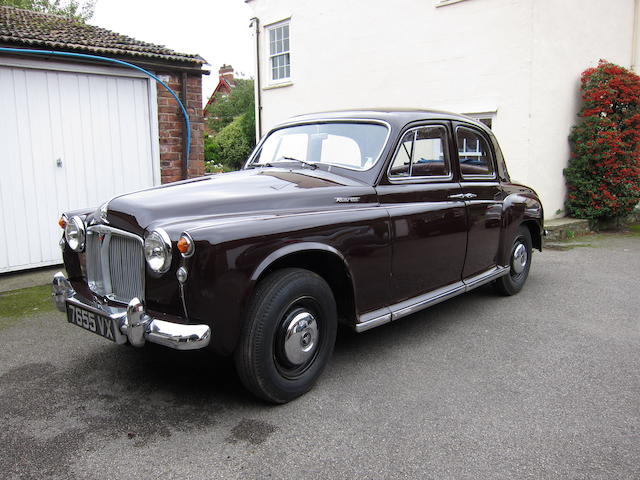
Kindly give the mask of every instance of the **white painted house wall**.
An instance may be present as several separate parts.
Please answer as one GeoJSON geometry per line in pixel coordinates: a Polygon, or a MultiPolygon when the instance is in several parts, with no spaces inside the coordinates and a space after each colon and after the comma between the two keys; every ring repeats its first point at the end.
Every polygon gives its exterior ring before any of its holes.
{"type": "Polygon", "coordinates": [[[56,222],[63,211],[88,207],[97,207],[115,195],[160,184],[156,87],[146,76],[124,69],[0,57],[0,272],[5,272],[61,263],[61,253],[58,243],[62,232],[56,222]]]}
{"type": "Polygon", "coordinates": [[[543,199],[547,219],[560,215],[565,196],[563,170],[569,157],[568,136],[579,108],[579,74],[602,58],[627,67],[633,62],[634,0],[471,0],[444,2],[433,0],[355,1],[325,0],[248,0],[260,22],[260,69],[263,133],[276,123],[297,114],[334,109],[373,107],[435,108],[470,114],[493,114],[493,127],[507,159],[511,177],[534,187],[543,199]],[[269,81],[268,48],[264,27],[290,18],[291,80],[277,85],[269,81]]]}

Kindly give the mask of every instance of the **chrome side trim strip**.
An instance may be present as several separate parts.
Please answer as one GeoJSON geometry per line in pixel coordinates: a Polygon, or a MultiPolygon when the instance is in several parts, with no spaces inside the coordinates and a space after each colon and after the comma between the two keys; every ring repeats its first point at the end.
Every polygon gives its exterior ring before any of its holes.
{"type": "Polygon", "coordinates": [[[392,317],[391,312],[388,307],[384,307],[384,308],[369,312],[359,316],[359,322],[355,326],[355,331],[360,333],[365,331],[390,322],[392,317]]]}
{"type": "Polygon", "coordinates": [[[443,287],[428,293],[402,302],[390,307],[392,311],[392,320],[394,321],[418,311],[441,302],[465,291],[465,285],[461,282],[456,282],[456,283],[443,287]]]}
{"type": "Polygon", "coordinates": [[[463,280],[466,287],[466,291],[470,291],[470,290],[490,282],[508,273],[511,267],[503,266],[496,266],[491,269],[487,271],[481,273],[472,277],[469,277],[463,280]]]}
{"type": "Polygon", "coordinates": [[[414,313],[490,282],[501,276],[506,275],[509,271],[509,267],[505,266],[495,266],[488,270],[479,274],[443,287],[422,295],[408,299],[390,306],[360,315],[357,322],[354,327],[355,331],[359,333],[396,320],[414,313]]]}

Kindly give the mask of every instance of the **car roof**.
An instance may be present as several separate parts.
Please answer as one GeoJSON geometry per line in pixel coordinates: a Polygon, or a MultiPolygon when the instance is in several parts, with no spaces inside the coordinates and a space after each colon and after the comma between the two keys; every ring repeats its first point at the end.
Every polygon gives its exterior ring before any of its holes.
{"type": "Polygon", "coordinates": [[[385,122],[400,128],[409,123],[424,120],[455,120],[468,122],[480,127],[484,130],[488,130],[485,125],[469,117],[456,113],[431,109],[386,108],[369,108],[365,109],[341,110],[319,112],[294,116],[277,126],[320,120],[350,119],[359,120],[376,120],[385,122]]]}

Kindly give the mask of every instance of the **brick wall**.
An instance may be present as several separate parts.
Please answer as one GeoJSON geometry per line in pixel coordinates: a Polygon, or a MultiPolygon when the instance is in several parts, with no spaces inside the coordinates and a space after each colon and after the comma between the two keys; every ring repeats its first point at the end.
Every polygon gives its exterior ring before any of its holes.
{"type": "MultiPolygon", "coordinates": [[[[182,175],[183,163],[183,145],[186,140],[183,136],[183,116],[177,102],[166,89],[159,85],[157,90],[161,183],[167,183],[183,179],[182,175]]],[[[201,75],[187,75],[187,96],[186,103],[182,97],[182,73],[173,73],[159,72],[158,76],[181,98],[189,116],[191,124],[191,144],[189,160],[188,178],[204,175],[204,152],[203,135],[204,121],[202,113],[202,82],[201,75]]]]}

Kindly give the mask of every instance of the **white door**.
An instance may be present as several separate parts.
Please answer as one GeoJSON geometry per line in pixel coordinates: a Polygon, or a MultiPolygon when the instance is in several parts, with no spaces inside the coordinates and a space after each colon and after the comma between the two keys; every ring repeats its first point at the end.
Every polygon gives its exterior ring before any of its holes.
{"type": "Polygon", "coordinates": [[[61,233],[57,221],[62,211],[87,207],[97,207],[115,195],[159,184],[158,145],[155,88],[148,80],[119,69],[84,67],[61,66],[54,70],[50,62],[44,67],[42,62],[14,62],[10,66],[0,58],[0,273],[61,263],[61,254],[58,244],[61,233]]]}

